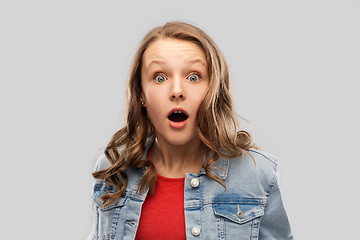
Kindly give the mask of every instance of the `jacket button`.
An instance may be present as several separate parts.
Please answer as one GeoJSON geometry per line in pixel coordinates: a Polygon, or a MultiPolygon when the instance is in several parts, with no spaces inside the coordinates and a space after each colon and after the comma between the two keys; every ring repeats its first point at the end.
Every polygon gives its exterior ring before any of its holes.
{"type": "Polygon", "coordinates": [[[244,213],[242,211],[238,211],[237,214],[238,218],[243,218],[244,217],[244,213]]]}
{"type": "Polygon", "coordinates": [[[194,186],[194,188],[199,186],[199,182],[198,178],[193,178],[192,180],[191,178],[190,184],[193,188],[194,186]]]}
{"type": "Polygon", "coordinates": [[[193,236],[198,236],[200,233],[200,227],[195,226],[195,227],[192,228],[191,232],[193,236]]]}
{"type": "Polygon", "coordinates": [[[244,212],[242,211],[241,210],[239,206],[240,205],[237,205],[238,209],[237,213],[235,214],[239,217],[237,218],[243,218],[244,216],[244,212]]]}

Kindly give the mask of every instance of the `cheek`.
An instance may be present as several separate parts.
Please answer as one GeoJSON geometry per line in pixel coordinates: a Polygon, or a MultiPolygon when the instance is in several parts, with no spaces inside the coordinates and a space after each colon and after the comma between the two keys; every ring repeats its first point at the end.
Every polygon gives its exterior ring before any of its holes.
{"type": "Polygon", "coordinates": [[[154,124],[160,120],[162,115],[160,110],[160,106],[158,107],[154,107],[148,106],[147,109],[147,113],[152,123],[154,124]]]}
{"type": "Polygon", "coordinates": [[[146,106],[148,115],[153,124],[155,123],[163,117],[164,113],[163,114],[165,107],[165,103],[163,95],[157,91],[158,92],[153,92],[149,91],[146,95],[146,106]]]}
{"type": "Polygon", "coordinates": [[[206,94],[207,89],[200,89],[197,91],[193,91],[195,92],[191,93],[193,105],[194,109],[195,108],[195,106],[197,111],[201,103],[204,99],[206,94]]]}

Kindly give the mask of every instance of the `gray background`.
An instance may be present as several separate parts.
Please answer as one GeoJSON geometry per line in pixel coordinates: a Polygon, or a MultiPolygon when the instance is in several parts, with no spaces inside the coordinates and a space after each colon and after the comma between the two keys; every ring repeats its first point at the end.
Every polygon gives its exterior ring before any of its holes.
{"type": "Polygon", "coordinates": [[[199,1],[74,1],[0,1],[0,37],[1,171],[1,226],[0,239],[9,239],[85,239],[90,230],[92,218],[90,194],[91,190],[91,172],[95,159],[100,155],[113,133],[124,124],[124,98],[126,79],[131,59],[139,42],[148,30],[171,20],[187,21],[205,30],[218,44],[228,61],[233,79],[233,94],[237,111],[251,123],[242,122],[244,128],[252,132],[256,141],[263,149],[276,155],[281,161],[281,186],[286,207],[296,239],[354,239],[360,235],[358,224],[358,172],[359,100],[360,32],[360,1],[319,1],[199,1]]]}

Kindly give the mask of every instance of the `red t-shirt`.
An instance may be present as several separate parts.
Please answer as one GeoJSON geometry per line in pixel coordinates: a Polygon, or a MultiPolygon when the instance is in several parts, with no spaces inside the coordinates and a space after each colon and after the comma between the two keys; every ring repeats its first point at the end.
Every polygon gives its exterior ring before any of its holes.
{"type": "Polygon", "coordinates": [[[158,175],[155,187],[155,192],[153,196],[148,195],[143,204],[138,228],[135,240],[162,240],[162,239],[166,240],[170,239],[175,240],[186,240],[184,207],[184,178],[169,178],[158,175]]]}

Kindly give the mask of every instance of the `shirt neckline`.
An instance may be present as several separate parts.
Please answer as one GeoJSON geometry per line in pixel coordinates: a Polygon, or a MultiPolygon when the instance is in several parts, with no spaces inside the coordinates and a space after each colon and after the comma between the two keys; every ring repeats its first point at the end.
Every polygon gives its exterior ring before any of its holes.
{"type": "Polygon", "coordinates": [[[185,177],[179,178],[173,178],[167,177],[157,174],[158,179],[164,180],[167,181],[182,181],[186,178],[185,177]]]}

